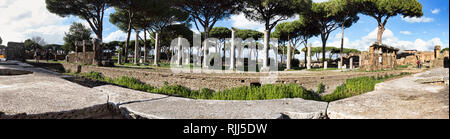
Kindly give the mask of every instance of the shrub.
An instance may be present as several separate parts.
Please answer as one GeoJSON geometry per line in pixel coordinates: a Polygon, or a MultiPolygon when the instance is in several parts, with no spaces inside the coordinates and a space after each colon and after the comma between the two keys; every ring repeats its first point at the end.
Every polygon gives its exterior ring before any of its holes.
{"type": "Polygon", "coordinates": [[[92,71],[83,75],[85,76],[85,77],[101,81],[104,81],[105,79],[105,78],[102,73],[92,71]]]}
{"type": "Polygon", "coordinates": [[[283,84],[279,85],[264,85],[260,87],[251,86],[251,87],[246,86],[229,89],[222,91],[214,93],[212,99],[217,100],[267,100],[272,99],[293,98],[301,98],[306,99],[319,100],[319,98],[314,93],[314,92],[306,90],[306,89],[298,85],[294,84],[290,84],[286,85],[283,84]]]}
{"type": "Polygon", "coordinates": [[[371,77],[361,77],[349,79],[342,85],[337,87],[333,93],[331,94],[326,95],[322,96],[322,101],[330,102],[350,97],[358,95],[372,91],[375,89],[376,84],[380,83],[390,78],[399,77],[407,75],[409,75],[409,73],[403,73],[403,72],[397,75],[390,75],[378,76],[377,78],[371,77]]]}
{"type": "Polygon", "coordinates": [[[183,97],[190,98],[191,94],[192,91],[188,88],[184,87],[180,85],[166,85],[160,88],[156,88],[151,91],[151,92],[156,93],[168,95],[171,95],[183,97]]]}
{"type": "Polygon", "coordinates": [[[122,76],[122,77],[117,78],[110,81],[111,83],[122,86],[132,89],[136,90],[145,91],[147,92],[152,90],[155,88],[147,84],[143,83],[136,79],[131,77],[122,76]]]}

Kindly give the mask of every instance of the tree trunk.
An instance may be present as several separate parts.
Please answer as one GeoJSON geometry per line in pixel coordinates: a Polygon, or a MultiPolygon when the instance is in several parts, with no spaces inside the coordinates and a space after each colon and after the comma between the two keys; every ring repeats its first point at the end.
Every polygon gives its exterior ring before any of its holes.
{"type": "Polygon", "coordinates": [[[382,44],[382,36],[385,30],[384,26],[379,25],[378,27],[377,42],[380,44],[382,44]]]}
{"type": "Polygon", "coordinates": [[[264,38],[264,43],[263,56],[264,60],[263,58],[263,64],[261,72],[262,71],[268,71],[269,69],[269,57],[268,53],[270,48],[269,49],[270,45],[270,32],[269,30],[265,30],[264,35],[265,33],[264,38]]]}
{"type": "Polygon", "coordinates": [[[322,63],[325,64],[326,58],[326,39],[322,38],[322,56],[323,60],[322,58],[322,63]]]}
{"type": "Polygon", "coordinates": [[[308,50],[308,45],[307,47],[308,43],[308,42],[306,39],[304,43],[305,47],[305,51],[306,49],[305,54],[305,60],[304,58],[305,62],[304,60],[305,64],[305,67],[308,67],[306,66],[307,62],[308,50]]]}
{"type": "Polygon", "coordinates": [[[340,64],[342,64],[337,66],[342,67],[343,60],[343,56],[344,44],[344,31],[345,27],[343,23],[342,26],[342,32],[341,41],[340,56],[340,64]]]}
{"type": "Polygon", "coordinates": [[[284,59],[285,54],[284,50],[282,50],[281,63],[284,65],[285,64],[284,59]]]}
{"type": "Polygon", "coordinates": [[[130,62],[128,60],[128,51],[131,34],[132,28],[132,18],[133,14],[129,14],[129,20],[127,32],[127,38],[124,50],[123,51],[124,62],[126,63],[130,62]]]}

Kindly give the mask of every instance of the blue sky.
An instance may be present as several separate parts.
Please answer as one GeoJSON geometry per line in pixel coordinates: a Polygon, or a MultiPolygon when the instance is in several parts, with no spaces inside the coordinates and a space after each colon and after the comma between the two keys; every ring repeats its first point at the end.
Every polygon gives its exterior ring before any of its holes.
{"type": "MultiPolygon", "coordinates": [[[[16,41],[20,42],[33,36],[41,36],[49,43],[62,44],[64,34],[68,29],[72,22],[81,22],[86,24],[88,23],[75,17],[62,18],[48,12],[45,8],[45,4],[44,0],[0,0],[0,34],[5,45],[7,41],[16,41]]],[[[423,5],[424,16],[420,18],[402,18],[400,15],[390,19],[386,27],[387,29],[384,35],[384,43],[403,49],[432,50],[435,45],[449,46],[449,0],[419,0],[423,5]]],[[[375,41],[377,24],[375,19],[364,15],[360,15],[360,21],[349,28],[345,30],[345,47],[363,50],[367,50],[369,45],[375,41]]],[[[235,27],[243,29],[253,29],[263,31],[263,25],[257,22],[248,21],[243,15],[234,15],[231,17],[218,22],[216,26],[229,27],[235,27]]],[[[121,32],[113,25],[109,23],[109,14],[115,11],[109,8],[105,18],[104,33],[104,42],[115,40],[125,40],[125,33],[121,32]]],[[[341,30],[339,29],[331,34],[328,42],[328,46],[340,46],[340,36],[341,30]]],[[[310,42],[315,46],[321,46],[320,38],[312,38],[310,42]]],[[[294,17],[288,21],[294,20],[298,17],[294,17]]],[[[313,0],[317,2],[327,0],[313,0]]],[[[196,31],[194,24],[192,30],[196,31]]]]}

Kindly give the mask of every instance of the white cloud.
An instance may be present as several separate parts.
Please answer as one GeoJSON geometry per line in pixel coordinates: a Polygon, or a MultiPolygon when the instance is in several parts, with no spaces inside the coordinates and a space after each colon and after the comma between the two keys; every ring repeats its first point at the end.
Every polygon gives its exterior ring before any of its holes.
{"type": "Polygon", "coordinates": [[[440,9],[434,9],[430,12],[432,12],[432,14],[438,14],[440,11],[440,9]]]}
{"type": "Polygon", "coordinates": [[[63,40],[64,32],[68,30],[69,26],[64,24],[65,19],[58,16],[54,14],[49,13],[46,8],[45,1],[43,0],[0,0],[0,18],[1,16],[0,24],[0,35],[5,43],[11,41],[22,42],[26,39],[30,38],[33,36],[39,36],[45,39],[48,44],[57,43],[62,44],[63,40]]]}
{"type": "Polygon", "coordinates": [[[435,19],[431,18],[423,16],[424,17],[401,17],[402,19],[403,20],[410,23],[424,23],[433,22],[434,20],[435,19]]]}
{"type": "Polygon", "coordinates": [[[251,29],[261,31],[265,30],[264,29],[264,25],[258,22],[248,20],[242,12],[241,14],[237,15],[233,15],[231,18],[232,26],[241,29],[251,29]]]}
{"type": "Polygon", "coordinates": [[[103,39],[105,41],[103,42],[119,41],[124,41],[126,39],[126,35],[128,35],[120,30],[118,30],[116,31],[111,33],[106,37],[103,39]]]}
{"type": "MultiPolygon", "coordinates": [[[[410,49],[422,51],[432,51],[436,45],[444,46],[448,46],[448,44],[444,45],[444,43],[442,43],[441,39],[436,37],[430,40],[424,40],[419,38],[412,42],[413,41],[408,41],[400,40],[396,37],[392,31],[388,29],[386,29],[383,35],[383,43],[400,49],[401,50],[408,50],[410,49]]],[[[345,37],[344,40],[344,47],[346,48],[350,48],[357,49],[363,51],[368,51],[370,45],[377,41],[377,29],[375,29],[367,35],[358,40],[350,41],[349,38],[345,37]]],[[[337,47],[341,45],[341,38],[339,34],[335,36],[334,40],[328,42],[326,46],[332,46],[337,47]]],[[[321,46],[321,42],[317,41],[312,43],[315,46],[321,46]]]]}
{"type": "MultiPolygon", "coordinates": [[[[256,30],[262,32],[265,30],[265,25],[262,23],[254,21],[248,20],[242,12],[241,14],[237,15],[235,15],[231,16],[231,21],[232,27],[235,27],[241,29],[249,29],[256,30]]],[[[285,20],[278,23],[288,22],[291,22],[299,19],[299,16],[297,15],[287,20],[285,20]]],[[[272,31],[274,31],[273,29],[272,31]]]]}
{"type": "Polygon", "coordinates": [[[407,35],[411,35],[412,33],[409,31],[400,31],[401,34],[407,35]]]}
{"type": "MultiPolygon", "coordinates": [[[[111,33],[106,37],[103,39],[103,42],[107,43],[113,41],[126,41],[127,37],[127,33],[120,30],[118,30],[116,31],[111,33]]],[[[135,32],[133,31],[130,36],[130,40],[135,40],[136,36],[135,32]]],[[[141,31],[139,34],[140,37],[143,38],[144,33],[141,31]]],[[[148,38],[149,36],[147,35],[147,39],[150,39],[148,38]]]]}

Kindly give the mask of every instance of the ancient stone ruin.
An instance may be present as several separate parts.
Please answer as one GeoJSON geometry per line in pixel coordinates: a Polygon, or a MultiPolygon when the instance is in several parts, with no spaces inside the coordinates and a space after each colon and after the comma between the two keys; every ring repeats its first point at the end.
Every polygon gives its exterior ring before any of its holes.
{"type": "Polygon", "coordinates": [[[396,58],[397,60],[397,54],[399,50],[399,49],[391,47],[386,45],[380,44],[375,43],[370,47],[369,52],[362,52],[360,59],[361,60],[360,69],[366,71],[388,70],[389,70],[397,67],[397,63],[396,58]]]}
{"type": "Polygon", "coordinates": [[[114,62],[111,60],[112,54],[103,52],[102,46],[100,41],[96,39],[94,39],[91,41],[86,40],[80,41],[76,41],[75,44],[75,52],[71,54],[70,54],[66,57],[66,61],[70,63],[74,63],[88,65],[106,66],[108,67],[113,66],[114,62]]]}
{"type": "Polygon", "coordinates": [[[25,54],[24,43],[10,42],[8,42],[7,46],[3,51],[4,54],[3,54],[6,60],[12,60],[25,61],[25,57],[24,56],[25,54]]]}
{"type": "Polygon", "coordinates": [[[419,62],[426,68],[445,67],[449,67],[444,65],[448,64],[448,51],[445,51],[442,55],[441,52],[441,46],[436,46],[433,52],[429,51],[428,51],[406,50],[399,54],[398,53],[398,57],[397,61],[398,65],[408,65],[417,66],[417,61],[421,61],[419,62]],[[444,60],[447,59],[447,62],[444,60]]]}

